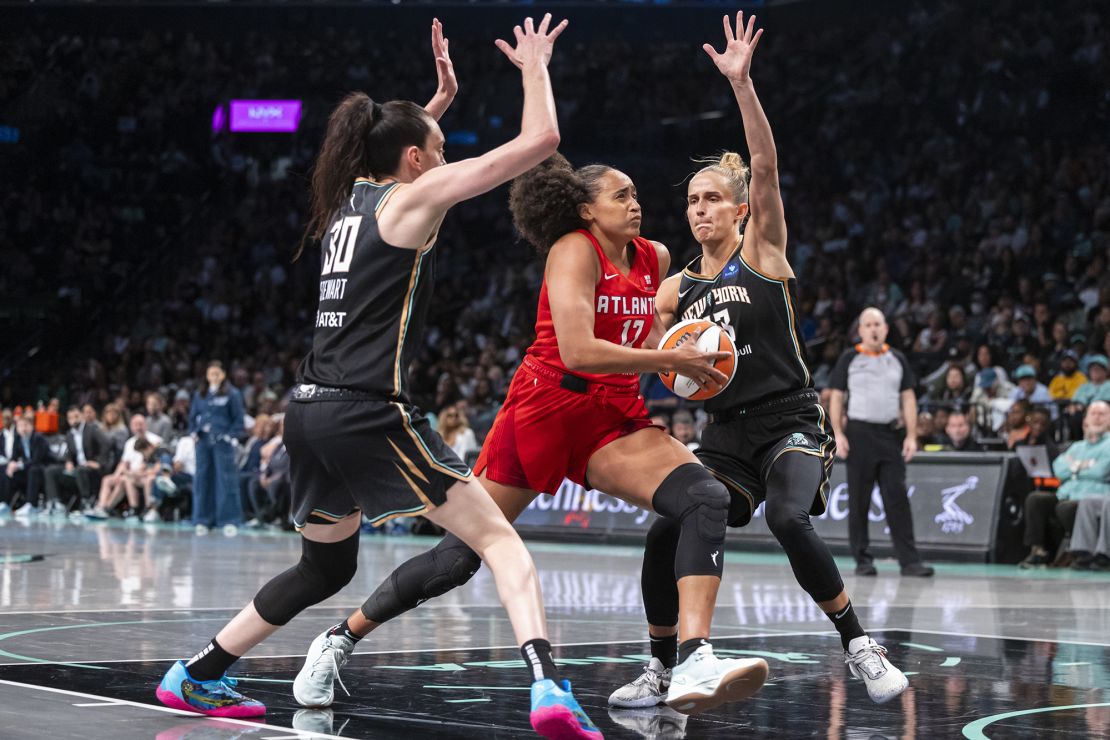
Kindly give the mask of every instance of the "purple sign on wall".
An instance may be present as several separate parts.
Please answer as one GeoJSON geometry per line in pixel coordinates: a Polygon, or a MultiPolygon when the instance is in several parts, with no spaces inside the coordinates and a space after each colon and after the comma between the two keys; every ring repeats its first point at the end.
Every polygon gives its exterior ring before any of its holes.
{"type": "Polygon", "coordinates": [[[230,105],[230,130],[242,132],[292,132],[298,129],[302,104],[300,100],[231,100],[230,105]]]}

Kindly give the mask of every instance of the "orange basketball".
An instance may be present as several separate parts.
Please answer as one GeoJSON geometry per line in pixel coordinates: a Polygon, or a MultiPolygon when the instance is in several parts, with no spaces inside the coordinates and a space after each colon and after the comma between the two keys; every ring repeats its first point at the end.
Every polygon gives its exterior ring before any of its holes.
{"type": "Polygon", "coordinates": [[[715,367],[728,378],[725,384],[714,390],[700,390],[698,386],[692,379],[674,372],[660,372],[659,376],[667,387],[678,396],[692,400],[705,400],[720,394],[732,381],[735,375],[737,364],[736,348],[732,339],[719,325],[704,319],[690,319],[678,323],[667,332],[659,344],[660,350],[672,349],[691,339],[698,330],[703,331],[697,340],[698,348],[706,352],[721,351],[729,352],[730,356],[716,362],[715,367]]]}

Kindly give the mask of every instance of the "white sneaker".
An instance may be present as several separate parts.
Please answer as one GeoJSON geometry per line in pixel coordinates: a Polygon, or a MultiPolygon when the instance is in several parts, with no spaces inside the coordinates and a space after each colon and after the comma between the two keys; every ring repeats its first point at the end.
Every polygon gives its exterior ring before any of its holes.
{"type": "Polygon", "coordinates": [[[233,524],[226,524],[222,529],[224,536],[231,537],[235,537],[238,533],[238,527],[233,524]]]}
{"type": "Polygon", "coordinates": [[[194,531],[195,535],[200,536],[206,536],[209,532],[209,527],[203,524],[195,524],[194,531]]]}
{"type": "Polygon", "coordinates": [[[155,523],[161,521],[161,516],[156,508],[151,508],[144,514],[142,518],[143,522],[150,523],[155,523]]]}
{"type": "Polygon", "coordinates": [[[853,676],[862,680],[871,699],[876,703],[881,704],[889,701],[902,693],[908,686],[908,679],[900,670],[892,665],[886,657],[886,649],[867,636],[853,638],[849,644],[849,650],[845,652],[845,662],[853,676]]]}
{"type": "Polygon", "coordinates": [[[14,516],[17,518],[28,518],[36,514],[39,510],[33,505],[29,501],[15,511],[14,516]]]}
{"type": "Polygon", "coordinates": [[[652,657],[649,663],[645,666],[642,674],[631,682],[619,688],[610,695],[608,702],[610,706],[625,708],[634,708],[653,707],[663,703],[664,698],[671,681],[672,670],[664,667],[658,658],[652,657]]]}
{"type": "Polygon", "coordinates": [[[109,514],[106,510],[99,506],[97,506],[85,510],[84,515],[86,518],[96,520],[105,520],[109,518],[109,514]]]}
{"type": "Polygon", "coordinates": [[[55,515],[64,516],[68,513],[67,507],[61,501],[55,500],[49,503],[44,512],[51,516],[55,515]]]}
{"type": "Polygon", "coordinates": [[[258,518],[252,518],[246,522],[244,526],[249,529],[255,529],[260,527],[262,523],[258,518]]]}
{"type": "Polygon", "coordinates": [[[301,706],[309,708],[323,708],[331,705],[334,699],[334,683],[337,679],[344,691],[349,694],[338,675],[339,671],[348,661],[356,644],[343,635],[329,635],[325,632],[314,639],[308,651],[304,665],[296,677],[293,686],[294,697],[301,706]]]}
{"type": "Polygon", "coordinates": [[[719,659],[713,654],[711,645],[706,643],[673,669],[671,681],[665,701],[670,708],[685,714],[696,714],[726,703],[744,699],[756,693],[763,685],[769,673],[768,663],[762,659],[719,659]]]}
{"type": "Polygon", "coordinates": [[[0,502],[0,516],[10,516],[12,511],[10,505],[6,502],[0,502]]]}

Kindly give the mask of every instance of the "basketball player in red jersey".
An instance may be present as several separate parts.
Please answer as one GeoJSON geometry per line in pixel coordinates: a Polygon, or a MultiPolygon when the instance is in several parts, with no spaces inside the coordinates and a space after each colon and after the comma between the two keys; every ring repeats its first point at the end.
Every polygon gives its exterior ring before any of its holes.
{"type": "MultiPolygon", "coordinates": [[[[701,352],[693,341],[668,351],[640,349],[652,329],[656,288],[666,275],[670,260],[665,246],[639,237],[641,214],[634,184],[624,173],[600,164],[575,170],[559,155],[514,180],[509,201],[516,227],[548,259],[540,295],[535,340],[517,372],[475,467],[485,488],[511,522],[542,492],[555,491],[566,477],[673,519],[683,532],[674,570],[680,596],[678,661],[666,702],[679,711],[692,713],[749,696],[762,686],[768,667],[762,659],[724,660],[716,658],[707,639],[722,569],[728,494],[686,447],[651,423],[639,391],[638,373],[676,370],[705,386],[722,383],[726,378],[711,365],[728,354],[701,352]]],[[[345,623],[318,637],[314,645],[328,644],[329,633],[346,632],[340,647],[311,651],[293,689],[298,701],[307,706],[304,697],[330,696],[332,681],[357,641],[382,623],[469,580],[481,562],[458,538],[448,535],[439,545],[401,565],[345,623]],[[324,688],[300,691],[297,686],[324,688]]]]}

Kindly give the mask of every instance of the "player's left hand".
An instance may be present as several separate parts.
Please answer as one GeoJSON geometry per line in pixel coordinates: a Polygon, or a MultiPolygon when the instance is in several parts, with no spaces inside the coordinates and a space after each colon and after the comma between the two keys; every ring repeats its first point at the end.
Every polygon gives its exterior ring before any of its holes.
{"type": "Polygon", "coordinates": [[[452,100],[459,89],[452,61],[449,54],[449,41],[443,34],[442,23],[437,19],[433,19],[431,34],[432,49],[436,65],[438,85],[437,90],[437,95],[443,95],[452,100]]]}
{"type": "Polygon", "coordinates": [[[902,451],[902,455],[903,459],[906,463],[910,462],[915,455],[918,449],[917,440],[911,436],[907,436],[903,442],[902,451]]]}
{"type": "Polygon", "coordinates": [[[750,16],[745,28],[742,10],[736,16],[736,32],[734,33],[729,16],[723,16],[723,22],[726,40],[726,46],[723,53],[717,53],[712,44],[704,43],[703,48],[713,61],[721,73],[733,82],[746,82],[750,80],[749,73],[752,56],[764,29],[755,30],[756,16],[750,16]]]}

